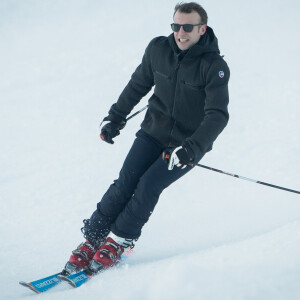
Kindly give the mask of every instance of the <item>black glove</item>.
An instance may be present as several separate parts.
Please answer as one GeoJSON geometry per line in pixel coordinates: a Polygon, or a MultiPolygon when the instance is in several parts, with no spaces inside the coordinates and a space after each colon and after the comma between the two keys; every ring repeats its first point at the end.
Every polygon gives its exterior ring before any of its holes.
{"type": "Polygon", "coordinates": [[[186,145],[185,146],[181,146],[176,148],[169,148],[163,151],[162,158],[168,165],[168,170],[172,170],[175,166],[179,167],[183,169],[184,168],[189,164],[193,164],[192,163],[194,159],[194,154],[192,150],[186,145]]]}
{"type": "Polygon", "coordinates": [[[107,116],[100,125],[101,132],[100,134],[100,138],[104,141],[111,144],[114,144],[113,138],[114,138],[120,134],[120,130],[124,128],[126,124],[126,121],[122,121],[119,123],[107,120],[107,116]]]}

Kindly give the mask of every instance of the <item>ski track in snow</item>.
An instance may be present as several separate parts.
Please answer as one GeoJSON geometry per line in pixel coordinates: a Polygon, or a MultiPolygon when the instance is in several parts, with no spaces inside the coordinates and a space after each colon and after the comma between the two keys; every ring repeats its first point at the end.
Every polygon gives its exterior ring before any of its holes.
{"type": "MultiPolygon", "coordinates": [[[[128,81],[131,74],[140,62],[146,45],[154,36],[170,34],[174,2],[153,0],[145,2],[133,0],[116,4],[82,0],[52,1],[15,1],[3,0],[0,4],[0,64],[3,71],[0,75],[0,139],[1,143],[0,162],[1,228],[0,264],[3,271],[0,276],[1,287],[0,300],[30,299],[37,296],[17,284],[20,280],[35,280],[60,271],[74,248],[82,241],[81,220],[90,216],[104,192],[116,177],[142,120],[142,114],[131,120],[113,146],[102,143],[98,137],[98,125],[128,81]]],[[[135,248],[135,254],[119,269],[107,271],[78,289],[73,289],[63,284],[40,296],[44,299],[178,299],[231,300],[300,299],[300,200],[298,195],[247,182],[199,168],[195,170],[164,191],[154,212],[135,248]]],[[[208,12],[210,25],[217,35],[221,51],[231,70],[230,91],[230,122],[215,144],[214,150],[205,156],[201,163],[229,172],[298,190],[299,186],[299,94],[299,1],[282,1],[247,2],[214,0],[201,2],[208,12]]],[[[148,100],[148,94],[136,109],[143,107],[148,100]]]]}

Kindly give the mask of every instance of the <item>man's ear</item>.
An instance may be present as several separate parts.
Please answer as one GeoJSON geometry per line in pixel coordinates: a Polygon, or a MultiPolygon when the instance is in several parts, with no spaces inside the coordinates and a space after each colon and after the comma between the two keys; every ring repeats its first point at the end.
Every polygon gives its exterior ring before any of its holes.
{"type": "Polygon", "coordinates": [[[205,34],[207,27],[207,25],[205,24],[201,26],[200,29],[200,34],[201,36],[205,34]]]}

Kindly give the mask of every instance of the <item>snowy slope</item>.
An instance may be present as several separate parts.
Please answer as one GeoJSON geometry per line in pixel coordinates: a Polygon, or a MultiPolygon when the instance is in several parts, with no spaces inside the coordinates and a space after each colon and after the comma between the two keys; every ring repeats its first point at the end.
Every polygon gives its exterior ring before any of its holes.
{"type": "MultiPolygon", "coordinates": [[[[82,240],[80,229],[83,219],[89,217],[109,185],[116,177],[143,117],[139,116],[130,121],[113,146],[101,142],[98,137],[98,125],[129,80],[131,74],[139,63],[148,42],[155,36],[169,34],[175,2],[154,0],[145,2],[134,0],[111,3],[91,0],[41,1],[1,0],[0,5],[0,127],[0,168],[1,225],[0,230],[1,299],[29,299],[36,296],[17,284],[21,280],[32,280],[60,271],[72,251],[82,240]]],[[[188,296],[196,299],[300,299],[300,195],[277,190],[202,169],[197,168],[164,192],[135,249],[135,254],[121,270],[111,270],[77,290],[60,287],[42,296],[45,299],[183,299],[188,296]]],[[[261,1],[256,0],[246,3],[235,0],[201,1],[209,16],[209,23],[218,37],[221,51],[231,68],[230,95],[230,122],[215,144],[214,150],[203,158],[202,163],[219,169],[294,189],[299,190],[300,147],[298,114],[299,110],[299,2],[295,0],[261,1]]],[[[144,106],[148,101],[146,97],[136,108],[144,106]]]]}

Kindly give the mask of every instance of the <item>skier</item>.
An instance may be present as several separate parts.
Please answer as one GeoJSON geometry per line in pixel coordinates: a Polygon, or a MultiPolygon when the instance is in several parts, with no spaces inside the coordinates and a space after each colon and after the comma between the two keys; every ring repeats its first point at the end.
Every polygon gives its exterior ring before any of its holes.
{"type": "Polygon", "coordinates": [[[154,92],[149,101],[149,106],[141,127],[119,173],[119,177],[107,190],[90,219],[84,220],[82,231],[86,240],[74,250],[62,273],[67,275],[87,268],[93,273],[114,266],[120,258],[125,248],[134,246],[133,242],[139,238],[142,228],[149,218],[163,190],[192,169],[212,147],[213,143],[227,124],[229,117],[227,108],[229,99],[228,84],[230,74],[228,66],[220,54],[217,39],[212,29],[207,24],[207,13],[197,2],[176,4],[171,27],[174,32],[167,37],[161,36],[154,38],[147,47],[141,63],[137,68],[116,103],[112,105],[101,125],[101,140],[113,144],[115,138],[126,125],[126,117],[137,103],[155,86],[154,92]]]}

